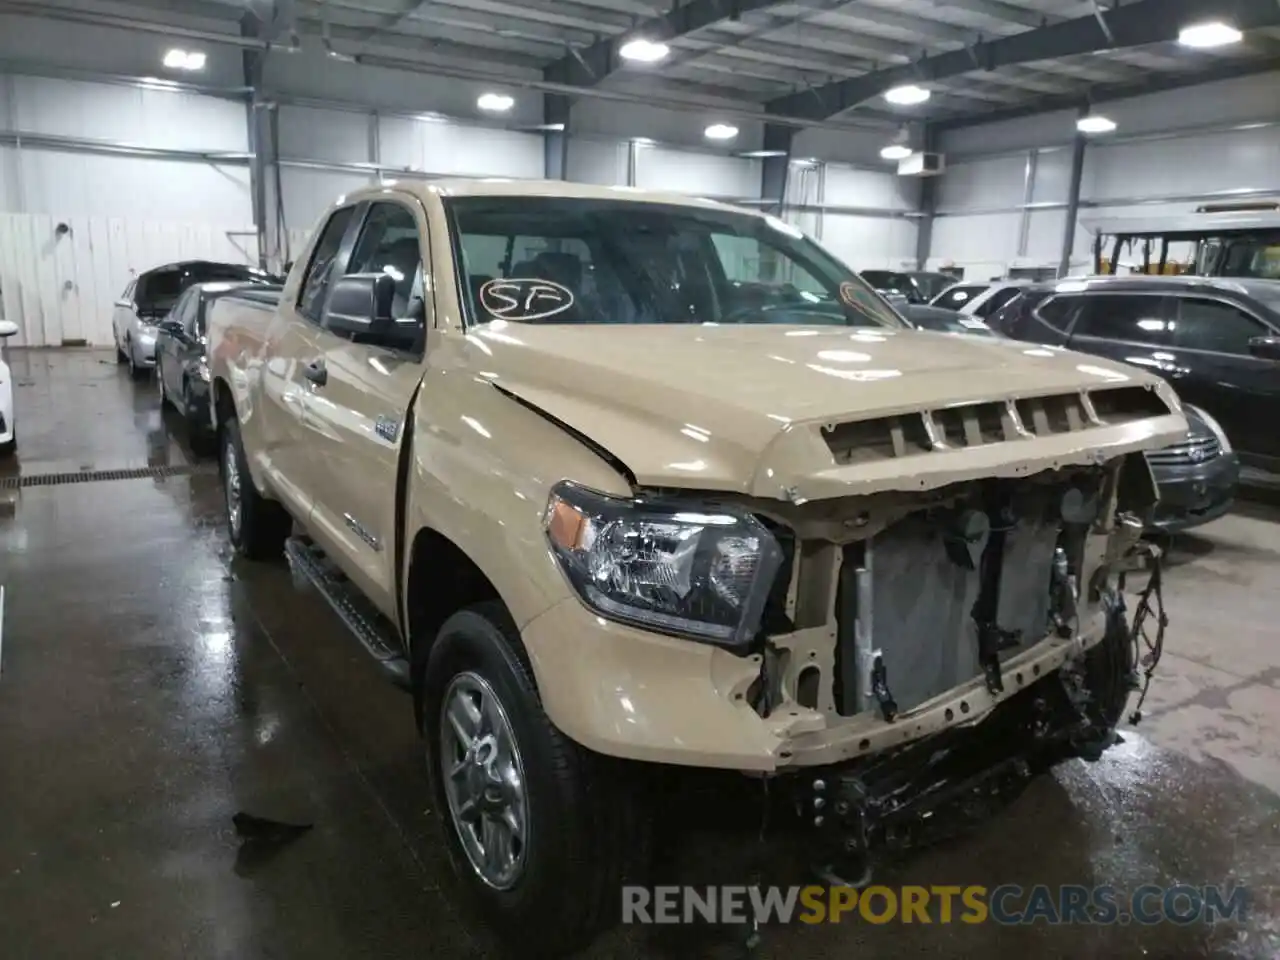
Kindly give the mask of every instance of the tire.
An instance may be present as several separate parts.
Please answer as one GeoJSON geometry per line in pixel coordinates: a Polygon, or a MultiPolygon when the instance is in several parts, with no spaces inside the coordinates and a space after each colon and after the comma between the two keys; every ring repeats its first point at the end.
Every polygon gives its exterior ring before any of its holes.
{"type": "Polygon", "coordinates": [[[284,542],[291,533],[292,519],[281,504],[264,498],[257,490],[249,471],[236,420],[232,417],[223,424],[221,432],[220,465],[230,539],[237,552],[250,560],[268,560],[278,558],[283,552],[284,542]]]}
{"type": "Polygon", "coordinates": [[[181,403],[181,411],[187,426],[189,442],[194,453],[202,456],[212,454],[216,450],[215,438],[212,433],[208,422],[200,420],[192,416],[189,398],[189,380],[184,376],[181,403]]]}
{"type": "Polygon", "coordinates": [[[1087,711],[1091,721],[1098,729],[1112,731],[1121,723],[1134,684],[1136,664],[1133,659],[1133,645],[1130,638],[1128,623],[1122,609],[1116,609],[1109,613],[1106,632],[1102,641],[1086,651],[1084,667],[1085,682],[1092,695],[1087,711]]]}
{"type": "Polygon", "coordinates": [[[584,947],[614,922],[624,883],[639,883],[648,864],[650,827],[646,804],[628,767],[580,748],[556,729],[544,712],[515,626],[501,602],[490,601],[459,611],[445,622],[420,671],[417,693],[431,786],[452,867],[481,922],[528,956],[563,957],[584,947]],[[496,696],[515,742],[523,771],[525,830],[520,871],[507,887],[498,888],[485,880],[466,852],[458,819],[451,809],[445,783],[451,779],[443,768],[447,743],[442,708],[453,700],[456,683],[468,683],[479,677],[496,696]]]}
{"type": "Polygon", "coordinates": [[[131,378],[136,381],[140,381],[146,378],[150,372],[148,368],[139,366],[136,362],[133,346],[130,340],[126,339],[126,346],[127,362],[131,378]]]}
{"type": "Polygon", "coordinates": [[[157,353],[155,372],[160,403],[162,411],[165,406],[171,402],[166,390],[163,368],[161,359],[161,355],[157,353]]]}

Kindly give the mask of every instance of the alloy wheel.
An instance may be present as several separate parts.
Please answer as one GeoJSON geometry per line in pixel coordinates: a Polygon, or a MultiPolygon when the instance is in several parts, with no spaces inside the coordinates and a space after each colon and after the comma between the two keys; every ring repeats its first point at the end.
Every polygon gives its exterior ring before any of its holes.
{"type": "Polygon", "coordinates": [[[242,520],[241,476],[238,467],[238,459],[234,444],[229,441],[225,444],[223,460],[225,494],[228,520],[233,538],[239,538],[242,520]]]}
{"type": "Polygon", "coordinates": [[[452,823],[473,869],[485,884],[500,891],[514,887],[524,871],[529,837],[528,806],[521,753],[506,712],[488,681],[471,671],[454,676],[446,689],[441,708],[439,762],[452,823]]]}

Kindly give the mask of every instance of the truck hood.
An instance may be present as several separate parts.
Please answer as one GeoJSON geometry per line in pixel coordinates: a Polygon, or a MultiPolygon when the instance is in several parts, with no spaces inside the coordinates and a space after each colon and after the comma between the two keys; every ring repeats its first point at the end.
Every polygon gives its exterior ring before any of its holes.
{"type": "Polygon", "coordinates": [[[504,391],[585,436],[624,463],[639,485],[731,491],[794,501],[896,488],[920,490],[972,476],[1025,473],[1027,464],[1082,462],[1169,442],[1187,429],[1177,398],[1161,380],[1135,368],[1075,353],[1016,341],[897,329],[764,325],[653,325],[517,324],[498,321],[471,329],[467,339],[474,371],[504,391]],[[1126,388],[1148,388],[1163,400],[1163,415],[1132,418],[1121,427],[1093,421],[1058,435],[948,449],[903,451],[842,466],[827,442],[825,428],[861,421],[883,421],[964,405],[1126,388]]]}

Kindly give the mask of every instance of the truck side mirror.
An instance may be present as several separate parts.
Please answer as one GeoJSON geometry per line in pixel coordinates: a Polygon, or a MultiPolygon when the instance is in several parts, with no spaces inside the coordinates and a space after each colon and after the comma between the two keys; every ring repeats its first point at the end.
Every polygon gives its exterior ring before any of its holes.
{"type": "Polygon", "coordinates": [[[376,338],[393,328],[392,306],[395,293],[395,282],[392,277],[384,273],[344,275],[334,283],[327,310],[326,325],[330,330],[356,338],[376,338]]]}
{"type": "Polygon", "coordinates": [[[1280,361],[1280,336],[1262,336],[1253,338],[1249,342],[1249,352],[1255,357],[1275,361],[1280,361]]]}
{"type": "Polygon", "coordinates": [[[0,338],[6,338],[18,334],[19,329],[16,323],[12,321],[0,320],[0,338]]]}

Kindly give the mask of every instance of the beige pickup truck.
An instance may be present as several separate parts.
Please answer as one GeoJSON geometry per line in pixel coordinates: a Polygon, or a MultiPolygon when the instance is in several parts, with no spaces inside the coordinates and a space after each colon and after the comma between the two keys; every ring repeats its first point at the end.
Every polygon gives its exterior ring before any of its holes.
{"type": "Polygon", "coordinates": [[[821,863],[845,879],[919,830],[972,810],[974,797],[1007,797],[1036,772],[1068,756],[1096,757],[1114,737],[1139,665],[1118,574],[1156,492],[1141,452],[1174,441],[1188,430],[1177,396],[1165,383],[1135,368],[1042,346],[911,330],[854,272],[785,222],[703,200],[565,183],[490,182],[392,183],[345,196],[326,213],[280,292],[220,299],[209,320],[210,370],[231,540],[247,558],[289,555],[387,670],[411,687],[444,836],[460,881],[501,929],[559,952],[587,943],[615,914],[623,878],[642,878],[653,783],[691,767],[743,773],[742,803],[757,803],[762,777],[790,799],[821,863]]]}

